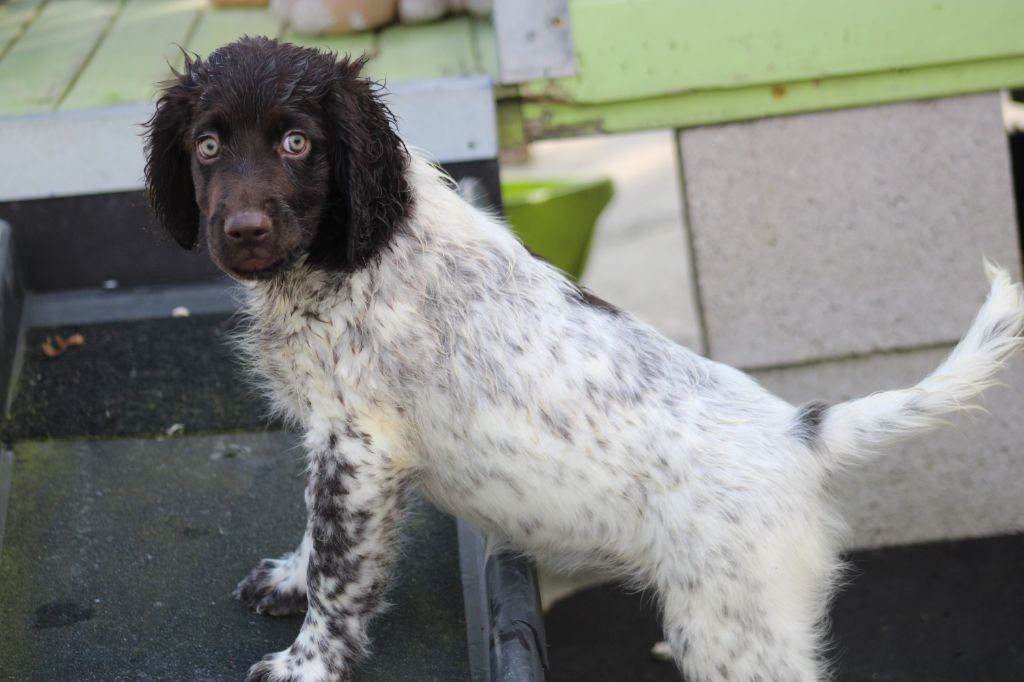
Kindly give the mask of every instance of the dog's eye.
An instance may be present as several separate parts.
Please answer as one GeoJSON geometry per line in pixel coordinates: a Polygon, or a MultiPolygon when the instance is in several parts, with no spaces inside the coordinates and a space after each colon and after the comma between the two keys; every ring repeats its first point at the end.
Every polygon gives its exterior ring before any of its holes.
{"type": "Polygon", "coordinates": [[[215,136],[207,135],[200,138],[197,142],[196,146],[197,152],[201,158],[207,160],[215,158],[218,154],[220,149],[219,142],[215,136]]]}
{"type": "Polygon", "coordinates": [[[309,146],[309,140],[303,133],[292,131],[285,135],[282,143],[282,147],[285,153],[292,155],[300,155],[306,152],[309,146]]]}

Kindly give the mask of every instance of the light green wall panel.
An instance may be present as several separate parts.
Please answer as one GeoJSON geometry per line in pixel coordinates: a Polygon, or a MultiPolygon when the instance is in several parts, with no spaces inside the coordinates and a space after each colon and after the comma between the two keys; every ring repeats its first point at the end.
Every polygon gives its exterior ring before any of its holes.
{"type": "Polygon", "coordinates": [[[62,103],[60,109],[71,109],[131,102],[148,101],[154,94],[155,84],[171,76],[169,65],[181,60],[178,45],[184,44],[202,6],[202,0],[129,0],[101,45],[62,103]]]}
{"type": "Polygon", "coordinates": [[[531,140],[592,134],[704,125],[821,110],[863,106],[976,92],[997,90],[1013,83],[1024,85],[1024,56],[970,63],[802,82],[772,86],[754,86],[725,90],[694,92],[665,97],[641,99],[618,103],[574,105],[551,102],[523,102],[522,109],[526,136],[531,140]]]}
{"type": "Polygon", "coordinates": [[[742,87],[757,84],[786,82],[1024,54],[1024,0],[571,0],[570,7],[578,66],[577,77],[529,84],[522,89],[528,96],[587,103],[629,100],[701,89],[742,87]]]}

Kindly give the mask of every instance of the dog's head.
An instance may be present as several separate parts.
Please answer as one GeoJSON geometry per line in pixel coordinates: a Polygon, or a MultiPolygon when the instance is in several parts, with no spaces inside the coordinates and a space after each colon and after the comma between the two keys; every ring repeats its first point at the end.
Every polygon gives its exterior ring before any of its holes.
{"type": "Polygon", "coordinates": [[[405,176],[409,155],[393,130],[391,114],[379,99],[376,83],[359,76],[364,60],[336,59],[332,54],[263,38],[244,38],[214,51],[206,60],[186,56],[184,71],[165,84],[146,134],[146,183],[151,204],[164,228],[187,250],[198,245],[200,225],[204,225],[211,258],[224,271],[239,279],[267,279],[304,256],[314,266],[343,270],[357,269],[382,248],[407,217],[412,198],[405,176]]]}

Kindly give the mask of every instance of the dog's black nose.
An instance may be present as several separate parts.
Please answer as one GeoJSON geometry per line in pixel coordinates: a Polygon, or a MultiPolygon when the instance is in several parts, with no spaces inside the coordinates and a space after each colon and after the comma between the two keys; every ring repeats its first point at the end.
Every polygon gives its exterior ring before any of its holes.
{"type": "Polygon", "coordinates": [[[239,211],[231,214],[225,221],[224,230],[227,237],[234,240],[245,240],[251,242],[260,242],[271,232],[271,222],[269,216],[260,211],[239,211]]]}

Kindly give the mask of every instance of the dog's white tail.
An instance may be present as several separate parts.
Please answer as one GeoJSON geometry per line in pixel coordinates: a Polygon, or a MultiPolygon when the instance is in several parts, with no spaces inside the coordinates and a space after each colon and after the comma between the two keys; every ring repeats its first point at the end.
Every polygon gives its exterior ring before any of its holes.
{"type": "Polygon", "coordinates": [[[902,437],[926,430],[942,423],[941,416],[973,407],[969,402],[996,382],[995,375],[1008,358],[1024,341],[1019,335],[1024,324],[1024,302],[1020,285],[1012,282],[1008,272],[986,261],[985,267],[991,286],[987,299],[967,333],[945,361],[927,377],[913,388],[881,392],[831,407],[821,415],[820,434],[822,449],[833,458],[831,464],[841,466],[876,453],[884,445],[902,437]]]}

